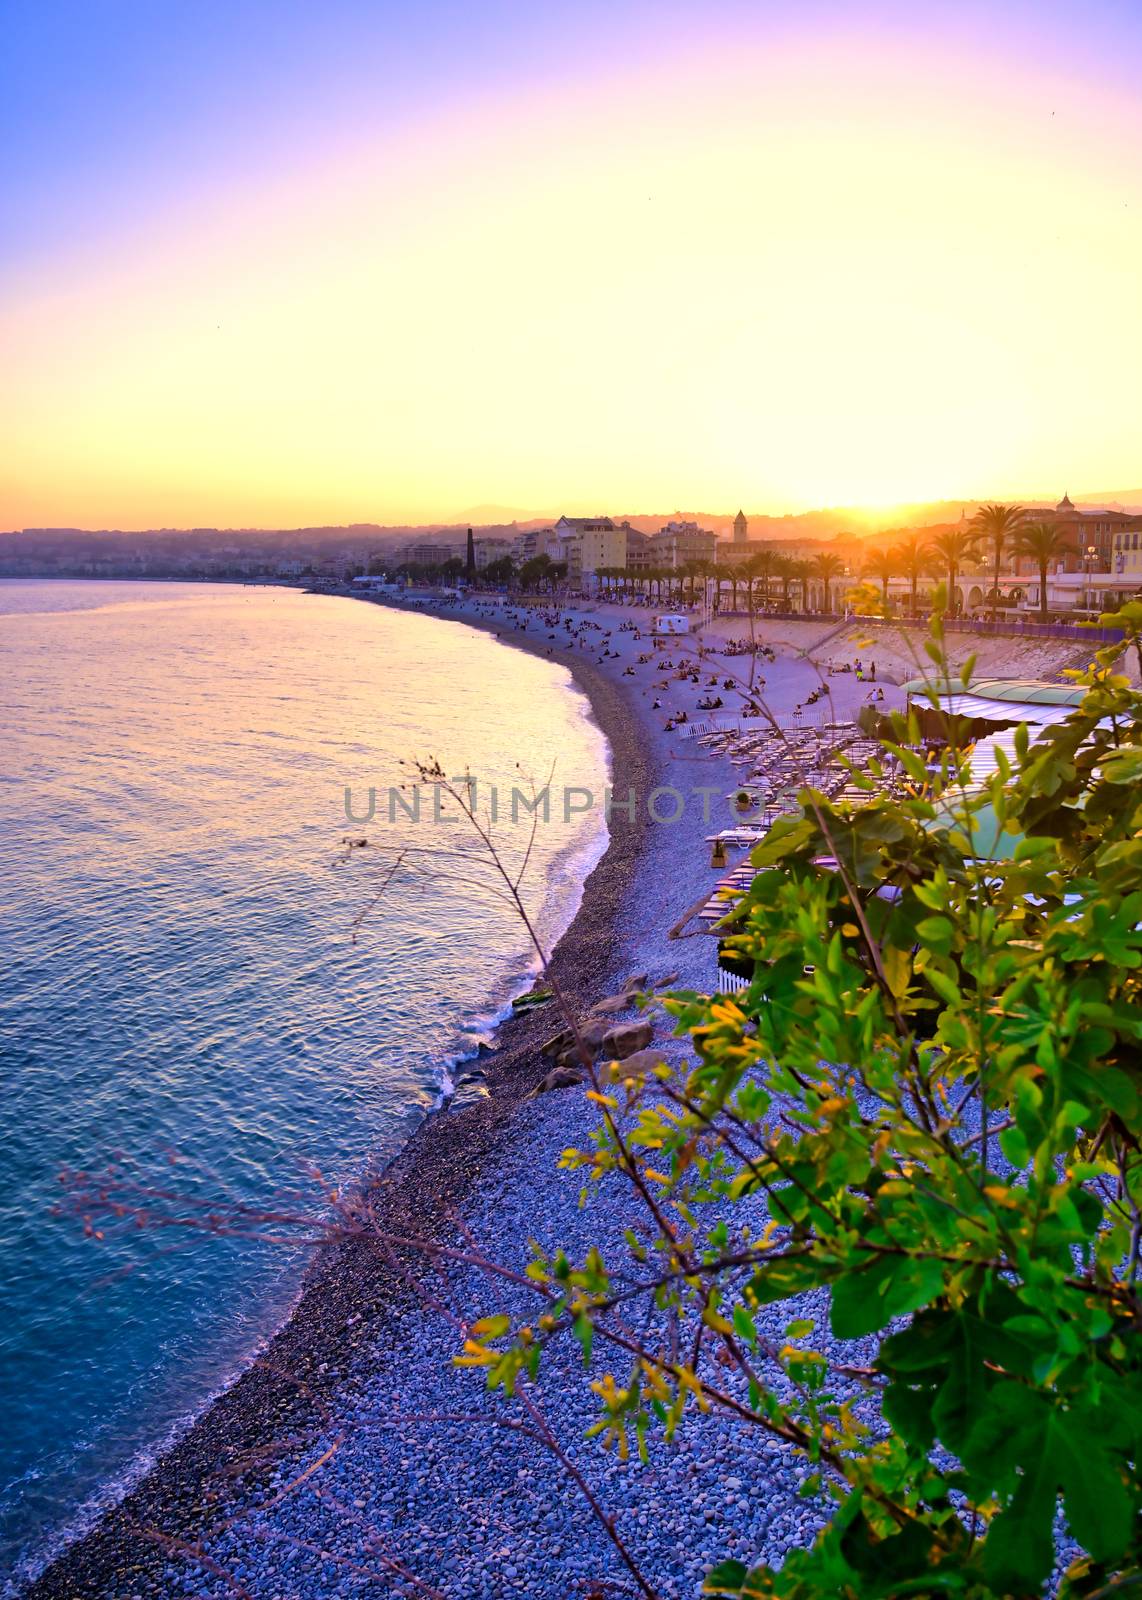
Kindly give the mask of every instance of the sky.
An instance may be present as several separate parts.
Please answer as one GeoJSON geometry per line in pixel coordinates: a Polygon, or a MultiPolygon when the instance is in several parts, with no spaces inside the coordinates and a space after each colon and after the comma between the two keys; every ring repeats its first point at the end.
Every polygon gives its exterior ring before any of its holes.
{"type": "Polygon", "coordinates": [[[386,4],[386,0],[0,0],[0,526],[146,527],[450,521],[489,505],[531,513],[692,509],[787,512],[823,506],[1072,493],[1142,484],[1142,8],[1135,4],[842,4],[813,0],[386,4]]]}

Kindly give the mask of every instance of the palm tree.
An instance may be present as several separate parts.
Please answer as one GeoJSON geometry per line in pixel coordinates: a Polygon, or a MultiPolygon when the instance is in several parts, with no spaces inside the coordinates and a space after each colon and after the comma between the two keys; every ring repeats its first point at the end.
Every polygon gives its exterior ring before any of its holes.
{"type": "Polygon", "coordinates": [[[1067,536],[1059,525],[1044,521],[1021,524],[1016,538],[1015,553],[1019,556],[1025,556],[1034,561],[1038,567],[1040,586],[1040,620],[1044,623],[1048,621],[1047,591],[1047,573],[1049,564],[1063,555],[1068,546],[1067,536]]]}
{"type": "Polygon", "coordinates": [[[991,622],[996,622],[999,596],[999,579],[1002,560],[1006,548],[1017,535],[1026,514],[1021,506],[990,503],[979,507],[972,522],[982,536],[987,539],[991,546],[993,558],[993,585],[991,595],[991,622]]]}
{"type": "Polygon", "coordinates": [[[491,583],[508,585],[516,571],[514,559],[509,555],[504,555],[489,563],[484,570],[483,576],[485,581],[491,583]]]}
{"type": "Polygon", "coordinates": [[[767,605],[769,601],[771,579],[775,570],[775,553],[769,550],[759,551],[755,558],[759,573],[763,581],[763,594],[767,605]]]}
{"type": "Polygon", "coordinates": [[[801,606],[802,612],[807,613],[809,609],[809,591],[808,586],[813,573],[812,563],[806,559],[799,559],[789,558],[789,582],[799,584],[801,588],[801,606]]]}
{"type": "Polygon", "coordinates": [[[877,577],[881,581],[883,606],[886,615],[888,611],[888,584],[891,577],[897,575],[898,562],[894,551],[882,550],[874,552],[866,558],[864,565],[864,575],[877,577]]]}
{"type": "Polygon", "coordinates": [[[919,534],[909,534],[891,552],[900,573],[908,577],[910,584],[910,613],[914,618],[917,608],[917,586],[920,575],[929,571],[931,566],[928,542],[919,534]]]}
{"type": "Polygon", "coordinates": [[[688,563],[690,579],[691,597],[692,602],[696,601],[698,584],[701,584],[704,593],[706,579],[709,574],[711,564],[702,558],[695,558],[688,563]]]}
{"type": "Polygon", "coordinates": [[[964,529],[956,528],[948,531],[934,538],[931,543],[932,553],[942,561],[948,573],[948,588],[947,609],[949,615],[954,616],[958,608],[956,588],[956,578],[963,562],[976,556],[979,534],[969,528],[964,529]]]}
{"type": "Polygon", "coordinates": [[[729,581],[731,588],[731,611],[736,611],[736,593],[740,580],[740,570],[735,563],[726,571],[719,573],[719,591],[722,581],[729,581]]]}
{"type": "Polygon", "coordinates": [[[824,553],[815,558],[812,564],[812,574],[822,581],[824,589],[824,611],[831,614],[831,584],[834,579],[841,576],[845,570],[843,561],[836,554],[824,553]]]}
{"type": "MultiPolygon", "coordinates": [[[[704,590],[709,579],[717,576],[717,570],[714,562],[704,558],[697,558],[690,564],[694,570],[694,577],[702,581],[704,590]]],[[[715,610],[716,608],[716,589],[715,591],[715,610]]]]}
{"type": "Polygon", "coordinates": [[[772,569],[774,574],[782,582],[782,602],[785,609],[789,610],[789,597],[790,587],[795,578],[795,564],[789,556],[784,554],[779,554],[772,558],[772,569]]]}
{"type": "Polygon", "coordinates": [[[739,570],[746,583],[747,589],[747,608],[751,619],[754,613],[754,585],[756,580],[764,578],[766,598],[768,594],[768,586],[773,564],[772,555],[767,551],[749,557],[739,570]]]}

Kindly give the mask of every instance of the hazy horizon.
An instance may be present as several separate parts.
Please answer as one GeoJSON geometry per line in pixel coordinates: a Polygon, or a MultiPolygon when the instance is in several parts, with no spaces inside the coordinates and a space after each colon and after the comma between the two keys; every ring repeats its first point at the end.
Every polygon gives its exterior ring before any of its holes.
{"type": "MultiPolygon", "coordinates": [[[[328,519],[296,524],[179,524],[163,522],[133,527],[120,523],[39,524],[0,530],[0,538],[18,532],[135,533],[190,533],[213,530],[222,533],[283,533],[330,529],[375,529],[380,533],[429,532],[455,529],[537,525],[556,520],[560,515],[610,515],[617,521],[660,522],[675,518],[698,518],[718,532],[728,532],[737,509],[714,511],[682,506],[667,510],[612,510],[593,504],[578,502],[556,509],[537,510],[507,506],[480,506],[418,522],[384,522],[360,517],[337,523],[328,519]]],[[[957,514],[957,508],[969,508],[1000,498],[993,494],[879,508],[855,506],[814,506],[784,513],[744,508],[748,520],[761,523],[821,519],[850,519],[859,524],[851,532],[862,535],[874,534],[878,528],[894,526],[893,517],[915,517],[918,524],[957,514]]],[[[1064,487],[1058,494],[1067,493],[1077,506],[1142,510],[1142,488],[1085,493],[1064,487]]],[[[1032,507],[1056,502],[1054,491],[1009,497],[1013,500],[1032,507]]]]}

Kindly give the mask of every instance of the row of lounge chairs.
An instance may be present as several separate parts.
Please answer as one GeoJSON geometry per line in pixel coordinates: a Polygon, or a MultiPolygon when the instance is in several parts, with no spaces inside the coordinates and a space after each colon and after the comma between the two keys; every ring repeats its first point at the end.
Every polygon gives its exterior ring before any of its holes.
{"type": "MultiPolygon", "coordinates": [[[[700,737],[713,751],[747,770],[731,799],[737,800],[743,812],[741,822],[710,837],[740,848],[762,839],[776,818],[799,810],[797,794],[808,785],[836,802],[859,804],[867,800],[869,791],[854,780],[853,769],[867,776],[870,761],[882,758],[881,746],[853,724],[831,723],[816,729],[795,728],[791,729],[759,728],[714,730],[700,737]]],[[[886,772],[883,781],[887,788],[895,789],[895,775],[886,772]]]]}

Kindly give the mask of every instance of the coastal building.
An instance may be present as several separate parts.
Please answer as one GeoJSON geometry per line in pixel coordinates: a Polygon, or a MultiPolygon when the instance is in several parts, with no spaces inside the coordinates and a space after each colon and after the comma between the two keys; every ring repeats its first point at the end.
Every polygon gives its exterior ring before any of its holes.
{"type": "Polygon", "coordinates": [[[649,538],[651,552],[650,565],[661,568],[679,569],[694,561],[715,561],[718,544],[717,535],[702,528],[694,521],[671,521],[649,538]]]}
{"type": "Polygon", "coordinates": [[[557,558],[567,562],[568,580],[572,587],[593,587],[595,575],[598,571],[609,568],[626,568],[628,524],[616,524],[608,515],[584,518],[561,516],[553,528],[561,550],[557,558]]]}
{"type": "Polygon", "coordinates": [[[748,523],[743,510],[739,509],[733,523],[733,539],[735,543],[740,544],[746,542],[748,535],[748,523]]]}
{"type": "Polygon", "coordinates": [[[515,541],[504,537],[488,536],[473,539],[475,571],[482,571],[490,564],[506,556],[515,558],[515,541]]]}
{"type": "MultiPolygon", "coordinates": [[[[1029,507],[1026,514],[1028,522],[1042,522],[1053,526],[1063,534],[1063,551],[1055,566],[1055,573],[1112,572],[1115,555],[1129,553],[1128,547],[1123,545],[1122,536],[1142,526],[1142,519],[1132,513],[1106,508],[1079,509],[1071,500],[1067,492],[1053,509],[1029,507]]],[[[1037,572],[1036,564],[1023,556],[1012,558],[1012,569],[1016,575],[1037,572]]]]}
{"type": "Polygon", "coordinates": [[[1142,516],[1133,516],[1116,529],[1113,542],[1112,569],[1115,575],[1127,579],[1134,588],[1142,583],[1142,516]]]}
{"type": "Polygon", "coordinates": [[[1081,571],[1085,566],[1104,571],[1111,570],[1114,537],[1133,523],[1142,524],[1128,513],[1107,509],[1079,510],[1066,492],[1049,519],[1061,528],[1068,540],[1066,571],[1081,571]]]}
{"type": "Polygon", "coordinates": [[[546,555],[553,561],[562,559],[560,538],[552,527],[527,530],[517,535],[513,542],[512,554],[520,565],[539,556],[546,555]]]}
{"type": "Polygon", "coordinates": [[[749,540],[723,539],[718,541],[716,559],[719,566],[731,567],[742,564],[756,556],[783,557],[799,560],[810,560],[822,554],[836,554],[850,566],[859,562],[861,548],[855,541],[840,539],[816,539],[805,537],[765,540],[749,540]]]}
{"type": "Polygon", "coordinates": [[[626,558],[625,565],[629,571],[645,571],[654,567],[653,546],[650,536],[632,527],[628,527],[626,533],[626,558]]]}
{"type": "Polygon", "coordinates": [[[400,554],[403,562],[410,565],[431,566],[438,566],[460,555],[460,551],[450,545],[436,542],[423,541],[410,543],[404,547],[400,554]]]}
{"type": "MultiPolygon", "coordinates": [[[[1091,571],[1056,571],[1047,575],[1047,611],[1053,615],[1072,611],[1093,613],[1116,609],[1122,603],[1133,596],[1142,582],[1142,569],[1137,570],[1132,580],[1128,573],[1091,571]]],[[[1022,579],[1013,593],[1021,610],[1037,614],[1040,608],[1040,586],[1037,574],[1031,578],[1022,579]]]]}

